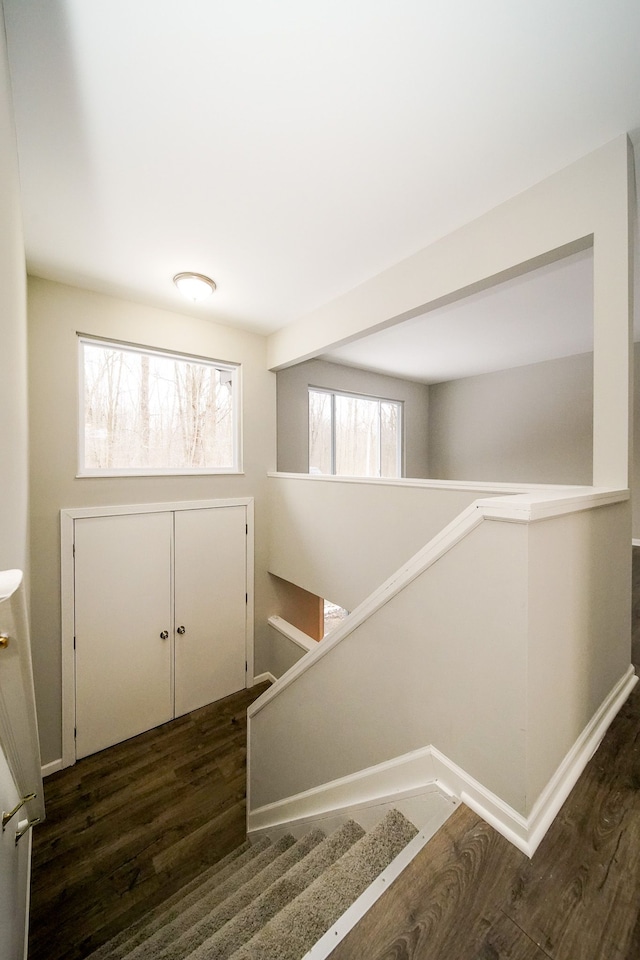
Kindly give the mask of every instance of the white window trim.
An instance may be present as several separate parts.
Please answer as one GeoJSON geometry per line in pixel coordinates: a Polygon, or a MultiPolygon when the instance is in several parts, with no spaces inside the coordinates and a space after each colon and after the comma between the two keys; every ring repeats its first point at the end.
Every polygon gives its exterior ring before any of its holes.
{"type": "Polygon", "coordinates": [[[77,431],[78,469],[76,475],[76,479],[126,477],[179,476],[244,475],[242,460],[243,445],[242,418],[242,368],[240,364],[195,354],[191,354],[90,335],[78,331],[78,406],[77,431]],[[84,344],[89,344],[114,348],[138,354],[145,354],[185,361],[193,361],[213,366],[220,370],[227,370],[232,374],[233,446],[233,463],[230,467],[190,468],[128,468],[94,469],[85,467],[84,382],[84,344]]]}
{"type": "MultiPolygon", "coordinates": [[[[340,389],[336,389],[308,384],[307,398],[311,392],[328,394],[331,398],[331,472],[330,476],[337,477],[344,476],[336,473],[336,447],[335,424],[335,400],[336,396],[353,398],[384,403],[394,404],[399,407],[400,425],[399,423],[398,438],[397,461],[400,472],[398,478],[385,478],[380,475],[363,479],[403,479],[405,466],[404,461],[404,401],[392,398],[354,392],[340,389]]],[[[307,444],[309,444],[309,403],[307,413],[307,444]]],[[[380,443],[378,454],[380,472],[381,466],[382,447],[380,443]]],[[[308,445],[307,466],[307,471],[310,470],[309,456],[310,452],[308,445]]]]}

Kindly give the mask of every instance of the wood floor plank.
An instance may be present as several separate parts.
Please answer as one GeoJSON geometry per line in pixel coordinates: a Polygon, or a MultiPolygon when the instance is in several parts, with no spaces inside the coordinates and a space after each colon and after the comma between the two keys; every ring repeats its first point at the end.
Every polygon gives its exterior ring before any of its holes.
{"type": "Polygon", "coordinates": [[[245,785],[246,743],[246,707],[269,686],[261,684],[89,757],[45,780],[46,821],[34,831],[31,916],[29,960],[83,960],[91,951],[188,882],[202,870],[242,843],[246,835],[245,785]]]}
{"type": "Polygon", "coordinates": [[[513,875],[526,858],[466,807],[460,806],[425,848],[345,940],[331,953],[331,960],[389,960],[401,957],[405,960],[446,956],[456,957],[459,944],[470,942],[474,949],[465,955],[471,960],[485,940],[492,925],[503,919],[496,905],[496,890],[501,888],[506,875],[513,875]]]}
{"type": "Polygon", "coordinates": [[[491,924],[484,939],[479,945],[477,951],[473,953],[472,960],[515,960],[549,960],[549,954],[536,943],[505,915],[499,915],[491,924]]]}
{"type": "Polygon", "coordinates": [[[615,960],[626,960],[640,902],[640,792],[632,785],[634,773],[638,768],[638,733],[640,729],[640,692],[635,691],[612,726],[604,743],[582,776],[576,788],[549,831],[522,879],[522,894],[506,908],[510,916],[531,933],[543,937],[554,960],[589,960],[594,956],[615,960]],[[549,891],[553,891],[555,910],[549,911],[549,891]]]}

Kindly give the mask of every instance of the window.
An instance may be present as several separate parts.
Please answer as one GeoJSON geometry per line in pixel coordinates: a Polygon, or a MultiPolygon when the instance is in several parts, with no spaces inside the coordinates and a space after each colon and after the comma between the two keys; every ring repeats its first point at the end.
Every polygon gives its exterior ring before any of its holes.
{"type": "Polygon", "coordinates": [[[239,369],[236,365],[80,336],[79,476],[239,472],[239,369]]]}
{"type": "Polygon", "coordinates": [[[309,472],[313,474],[399,478],[402,474],[402,402],[334,392],[317,388],[309,388],[309,472]]]}

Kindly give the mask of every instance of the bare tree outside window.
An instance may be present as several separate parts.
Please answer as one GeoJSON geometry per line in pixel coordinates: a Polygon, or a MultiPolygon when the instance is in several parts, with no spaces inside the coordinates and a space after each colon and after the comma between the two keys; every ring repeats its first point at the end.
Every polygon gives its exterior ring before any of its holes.
{"type": "Polygon", "coordinates": [[[399,478],[402,474],[402,440],[401,405],[396,402],[380,401],[380,449],[381,477],[399,478]]]}
{"type": "Polygon", "coordinates": [[[330,393],[309,390],[309,472],[313,474],[332,474],[332,397],[330,393]]]}
{"type": "Polygon", "coordinates": [[[85,453],[80,472],[157,471],[236,470],[236,429],[237,419],[234,384],[236,370],[233,366],[88,340],[81,340],[83,389],[83,431],[81,447],[85,453]]]}
{"type": "Polygon", "coordinates": [[[332,391],[309,388],[309,473],[328,475],[399,478],[402,474],[402,402],[339,393],[332,391]]]}

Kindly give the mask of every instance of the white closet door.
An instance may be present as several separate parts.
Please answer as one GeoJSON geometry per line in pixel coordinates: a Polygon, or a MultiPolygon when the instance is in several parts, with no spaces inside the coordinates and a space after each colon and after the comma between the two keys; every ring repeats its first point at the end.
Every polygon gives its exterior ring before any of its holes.
{"type": "Polygon", "coordinates": [[[245,687],[246,637],[246,511],[244,506],[231,506],[175,512],[175,712],[178,716],[224,697],[245,687]]]}
{"type": "Polygon", "coordinates": [[[173,715],[172,688],[171,552],[173,514],[168,512],[90,518],[75,520],[76,747],[77,758],[88,755],[171,719],[173,715]]]}

